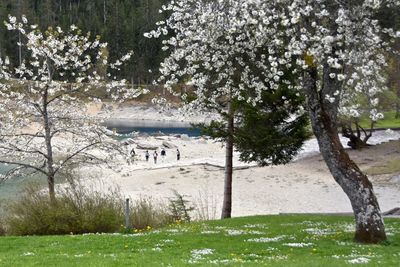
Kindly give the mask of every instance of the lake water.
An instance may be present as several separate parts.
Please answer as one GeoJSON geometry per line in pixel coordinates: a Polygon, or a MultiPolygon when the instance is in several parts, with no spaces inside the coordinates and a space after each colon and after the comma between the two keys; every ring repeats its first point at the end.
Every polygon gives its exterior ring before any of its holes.
{"type": "MultiPolygon", "coordinates": [[[[15,198],[22,189],[30,183],[38,183],[44,186],[46,185],[46,181],[45,177],[38,175],[33,175],[35,176],[23,177],[18,177],[10,179],[0,183],[0,204],[5,200],[15,198]]],[[[11,168],[13,167],[9,165],[0,164],[0,173],[4,173],[11,168]]]]}
{"type": "Polygon", "coordinates": [[[116,133],[129,136],[131,133],[135,132],[151,134],[162,134],[166,135],[175,134],[185,134],[189,136],[200,136],[201,134],[200,130],[192,127],[189,123],[185,122],[156,121],[129,120],[110,120],[105,123],[108,129],[115,130],[116,133]]]}

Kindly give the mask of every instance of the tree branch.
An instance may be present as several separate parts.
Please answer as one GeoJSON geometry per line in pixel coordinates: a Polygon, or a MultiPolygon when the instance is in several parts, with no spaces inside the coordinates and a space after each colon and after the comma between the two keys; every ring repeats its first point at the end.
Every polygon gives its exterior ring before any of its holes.
{"type": "Polygon", "coordinates": [[[46,172],[38,167],[27,163],[18,162],[14,162],[6,160],[4,160],[0,159],[0,163],[13,165],[17,165],[22,167],[34,169],[35,170],[46,175],[47,175],[47,172],[46,172]]]}
{"type": "Polygon", "coordinates": [[[87,149],[100,143],[101,142],[94,142],[96,143],[92,143],[78,150],[66,158],[60,166],[55,169],[54,174],[55,174],[69,161],[79,154],[83,151],[87,149]]]}

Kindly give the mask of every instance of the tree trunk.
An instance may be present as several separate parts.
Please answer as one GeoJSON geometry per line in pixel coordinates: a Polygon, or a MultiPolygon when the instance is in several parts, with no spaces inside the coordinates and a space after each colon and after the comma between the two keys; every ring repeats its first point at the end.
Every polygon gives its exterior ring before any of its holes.
{"type": "MultiPolygon", "coordinates": [[[[397,86],[396,95],[397,93],[396,106],[396,111],[395,118],[398,119],[400,118],[400,79],[398,76],[397,81],[398,82],[394,85],[397,86]]],[[[400,74],[400,59],[398,59],[396,63],[397,63],[397,72],[399,76],[400,74]]]]}
{"type": "Polygon", "coordinates": [[[228,135],[226,141],[226,152],[225,169],[224,192],[223,205],[222,210],[221,219],[229,218],[231,217],[232,203],[232,186],[233,164],[233,145],[234,123],[234,119],[233,108],[230,102],[228,105],[228,119],[227,124],[228,122],[227,129],[228,135]]]}
{"type": "Polygon", "coordinates": [[[50,123],[48,113],[48,89],[46,88],[43,94],[43,109],[42,113],[45,133],[45,140],[47,159],[47,176],[49,191],[49,195],[51,202],[55,203],[55,174],[53,156],[52,152],[51,135],[50,123]]]}
{"type": "Polygon", "coordinates": [[[105,25],[107,20],[106,15],[106,0],[103,0],[103,25],[105,25]]]}
{"type": "Polygon", "coordinates": [[[351,122],[347,124],[343,122],[341,126],[342,130],[342,136],[348,138],[349,140],[346,144],[353,149],[359,150],[369,146],[369,144],[367,143],[369,139],[372,135],[373,126],[374,124],[372,122],[371,127],[369,130],[369,133],[364,129],[356,122],[355,125],[356,129],[356,133],[352,130],[352,126],[351,122]],[[365,135],[362,139],[361,137],[362,133],[365,135]]]}
{"type": "Polygon", "coordinates": [[[47,177],[48,183],[49,193],[50,201],[53,203],[55,203],[55,187],[54,176],[47,175],[49,176],[47,177]]]}
{"type": "MultiPolygon", "coordinates": [[[[23,65],[22,64],[22,46],[21,33],[22,32],[18,31],[18,43],[19,41],[18,50],[19,62],[19,66],[23,65]]],[[[22,16],[21,11],[21,0],[18,0],[18,18],[20,18],[22,16]]]]}
{"type": "Polygon", "coordinates": [[[306,75],[304,88],[306,95],[313,131],[318,141],[319,145],[320,151],[335,181],[339,184],[350,200],[355,218],[356,224],[355,241],[365,243],[377,243],[386,240],[385,228],[378,203],[374,193],[372,185],[368,178],[348,156],[339,140],[336,123],[338,103],[331,103],[325,99],[326,94],[331,95],[341,87],[336,80],[329,78],[329,73],[334,72],[328,66],[324,66],[323,88],[319,91],[317,87],[318,74],[316,68],[311,67],[306,75]]]}
{"type": "MultiPolygon", "coordinates": [[[[394,60],[395,62],[395,73],[393,73],[393,76],[396,77],[395,80],[394,84],[397,97],[396,102],[396,111],[395,118],[398,119],[400,118],[400,56],[398,55],[397,54],[394,60]]],[[[398,39],[395,46],[395,49],[399,50],[400,48],[400,42],[398,39]]]]}

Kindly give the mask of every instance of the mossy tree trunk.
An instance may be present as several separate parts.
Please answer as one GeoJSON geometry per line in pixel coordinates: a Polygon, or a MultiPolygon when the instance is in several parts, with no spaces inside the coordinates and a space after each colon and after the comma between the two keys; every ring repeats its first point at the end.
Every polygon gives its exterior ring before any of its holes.
{"type": "Polygon", "coordinates": [[[310,67],[305,76],[305,83],[304,90],[306,95],[313,131],[318,141],[321,153],[335,181],[339,184],[350,200],[354,214],[356,223],[355,240],[362,243],[378,243],[386,240],[385,228],[379,205],[374,193],[372,185],[368,178],[349,157],[342,145],[338,136],[336,121],[337,121],[338,99],[332,103],[326,99],[325,95],[332,95],[338,90],[340,90],[340,85],[337,79],[330,79],[329,74],[335,71],[326,64],[323,70],[323,83],[322,88],[317,88],[318,74],[316,67],[310,67]]]}

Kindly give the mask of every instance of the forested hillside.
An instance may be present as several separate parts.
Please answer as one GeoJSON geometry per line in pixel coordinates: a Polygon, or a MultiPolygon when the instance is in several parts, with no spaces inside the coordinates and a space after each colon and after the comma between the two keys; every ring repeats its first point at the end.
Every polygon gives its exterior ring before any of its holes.
{"type": "Polygon", "coordinates": [[[159,13],[160,6],[169,0],[44,0],[0,0],[0,57],[7,55],[14,65],[18,64],[20,55],[23,59],[25,51],[23,45],[21,49],[15,44],[19,41],[18,33],[7,31],[2,22],[7,19],[8,14],[19,17],[24,13],[30,22],[38,24],[42,28],[58,25],[64,28],[74,24],[86,32],[90,31],[92,35],[100,35],[104,41],[109,43],[110,57],[116,58],[130,50],[134,51],[134,57],[119,75],[132,81],[136,84],[146,84],[152,81],[155,73],[149,73],[149,69],[156,70],[162,57],[161,40],[143,38],[143,33],[155,28],[155,24],[164,14],[159,13]]]}

